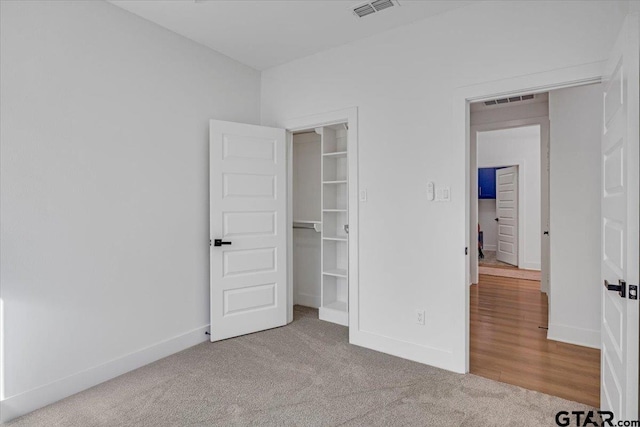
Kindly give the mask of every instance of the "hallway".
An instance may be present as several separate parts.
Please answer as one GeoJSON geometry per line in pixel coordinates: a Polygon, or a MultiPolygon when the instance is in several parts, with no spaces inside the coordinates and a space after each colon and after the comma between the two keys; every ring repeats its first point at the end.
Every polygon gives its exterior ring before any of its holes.
{"type": "Polygon", "coordinates": [[[470,294],[471,338],[470,372],[488,378],[594,406],[599,408],[600,378],[600,350],[552,341],[546,339],[548,312],[547,296],[540,292],[540,281],[535,281],[485,275],[480,275],[479,285],[472,285],[470,294]]]}

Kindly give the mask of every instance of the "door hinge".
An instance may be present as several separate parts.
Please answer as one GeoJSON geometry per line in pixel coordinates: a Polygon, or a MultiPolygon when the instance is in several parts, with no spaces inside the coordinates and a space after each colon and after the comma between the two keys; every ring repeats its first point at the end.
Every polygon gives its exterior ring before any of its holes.
{"type": "Polygon", "coordinates": [[[465,247],[465,255],[468,255],[468,247],[465,247]]]}

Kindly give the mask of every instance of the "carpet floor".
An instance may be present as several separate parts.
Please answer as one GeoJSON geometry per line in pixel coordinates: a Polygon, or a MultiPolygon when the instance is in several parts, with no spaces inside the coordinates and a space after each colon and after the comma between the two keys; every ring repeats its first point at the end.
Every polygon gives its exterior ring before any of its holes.
{"type": "Polygon", "coordinates": [[[72,396],[10,422],[8,426],[63,426],[67,427],[114,426],[223,426],[231,425],[367,426],[553,426],[557,411],[594,409],[581,404],[472,375],[461,375],[348,344],[348,328],[318,320],[316,310],[296,307],[294,322],[287,326],[216,343],[203,343],[72,396]]]}

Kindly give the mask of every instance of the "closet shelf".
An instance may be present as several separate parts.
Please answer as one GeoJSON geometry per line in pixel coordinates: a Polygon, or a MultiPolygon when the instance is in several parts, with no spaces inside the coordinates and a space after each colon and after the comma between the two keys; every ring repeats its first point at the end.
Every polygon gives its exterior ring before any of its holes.
{"type": "Polygon", "coordinates": [[[345,209],[323,209],[323,212],[328,212],[341,213],[345,213],[348,211],[345,209]]]}
{"type": "Polygon", "coordinates": [[[324,235],[323,238],[324,240],[341,241],[346,242],[348,241],[348,237],[338,236],[334,236],[324,235]]]}
{"type": "Polygon", "coordinates": [[[343,278],[348,278],[347,270],[345,269],[328,269],[322,272],[325,275],[343,278]]]}
{"type": "Polygon", "coordinates": [[[323,184],[327,185],[334,184],[334,185],[339,184],[345,184],[348,182],[345,180],[337,180],[333,181],[323,181],[323,184]]]}
{"type": "Polygon", "coordinates": [[[321,224],[322,222],[323,221],[307,220],[295,220],[294,218],[293,223],[311,224],[321,224]]]}
{"type": "Polygon", "coordinates": [[[348,307],[346,302],[340,301],[336,301],[323,305],[323,307],[321,308],[328,309],[343,312],[347,312],[348,307]]]}
{"type": "Polygon", "coordinates": [[[338,152],[332,152],[324,153],[323,156],[329,158],[333,158],[346,157],[347,155],[347,151],[340,151],[338,152]]]}

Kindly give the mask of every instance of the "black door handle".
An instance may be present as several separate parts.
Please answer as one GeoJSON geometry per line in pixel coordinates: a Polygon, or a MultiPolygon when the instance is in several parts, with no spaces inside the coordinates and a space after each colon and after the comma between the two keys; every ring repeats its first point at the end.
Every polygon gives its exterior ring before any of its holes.
{"type": "Polygon", "coordinates": [[[232,243],[233,242],[224,241],[221,239],[214,239],[214,246],[231,245],[232,243]]]}
{"type": "Polygon", "coordinates": [[[620,296],[620,297],[625,298],[626,296],[626,282],[622,280],[619,280],[619,285],[611,284],[605,279],[604,281],[604,285],[607,290],[613,291],[617,291],[620,296]]]}
{"type": "Polygon", "coordinates": [[[498,222],[499,220],[499,218],[495,218],[495,221],[498,222]]]}
{"type": "Polygon", "coordinates": [[[544,231],[543,234],[545,235],[549,235],[549,231],[544,231]]]}

